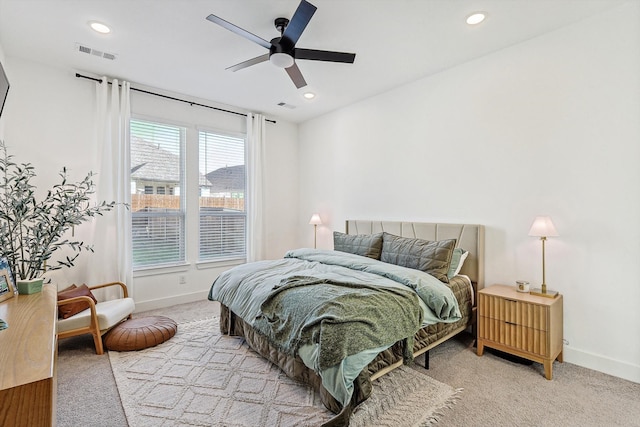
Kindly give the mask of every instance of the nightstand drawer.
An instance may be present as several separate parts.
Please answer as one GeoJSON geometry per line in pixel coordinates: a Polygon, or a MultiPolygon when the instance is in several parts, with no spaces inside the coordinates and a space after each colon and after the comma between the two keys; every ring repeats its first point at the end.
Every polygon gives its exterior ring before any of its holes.
{"type": "Polygon", "coordinates": [[[479,303],[479,315],[507,323],[535,329],[542,331],[548,331],[549,307],[510,299],[498,296],[480,294],[479,303]]]}
{"type": "Polygon", "coordinates": [[[478,330],[479,338],[499,344],[544,357],[549,356],[548,335],[546,331],[528,327],[496,319],[481,317],[478,330]]]}

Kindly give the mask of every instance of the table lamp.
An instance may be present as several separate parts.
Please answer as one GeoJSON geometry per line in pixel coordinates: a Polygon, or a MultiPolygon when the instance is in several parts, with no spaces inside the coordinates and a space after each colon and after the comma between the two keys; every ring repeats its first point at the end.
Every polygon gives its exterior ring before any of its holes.
{"type": "Polygon", "coordinates": [[[557,291],[547,289],[545,274],[545,242],[548,237],[552,237],[559,236],[550,217],[546,216],[539,216],[535,218],[528,234],[529,236],[540,237],[542,244],[542,283],[540,288],[535,288],[530,291],[530,294],[553,298],[554,298],[558,295],[557,291]]]}
{"type": "Polygon", "coordinates": [[[315,213],[314,213],[311,218],[309,224],[314,225],[314,249],[316,248],[317,244],[317,226],[322,224],[319,214],[315,213]]]}

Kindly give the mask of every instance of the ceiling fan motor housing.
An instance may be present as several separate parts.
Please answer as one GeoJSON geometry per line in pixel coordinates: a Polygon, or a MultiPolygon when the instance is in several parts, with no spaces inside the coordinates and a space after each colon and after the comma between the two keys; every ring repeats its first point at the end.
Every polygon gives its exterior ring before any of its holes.
{"type": "Polygon", "coordinates": [[[292,66],[294,62],[293,50],[289,51],[285,50],[280,44],[272,40],[272,45],[270,49],[269,59],[271,63],[281,68],[288,68],[292,66]]]}

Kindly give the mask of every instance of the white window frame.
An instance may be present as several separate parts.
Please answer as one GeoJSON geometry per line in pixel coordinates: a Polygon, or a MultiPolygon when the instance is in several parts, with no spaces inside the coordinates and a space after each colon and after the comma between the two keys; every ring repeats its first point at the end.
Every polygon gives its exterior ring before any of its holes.
{"type": "MultiPolygon", "coordinates": [[[[244,199],[247,200],[246,172],[247,164],[247,132],[235,132],[208,126],[200,126],[193,123],[188,123],[170,120],[156,116],[133,114],[131,120],[143,121],[182,128],[184,132],[181,147],[182,184],[175,190],[180,197],[180,212],[183,230],[182,255],[181,261],[141,266],[134,266],[134,277],[157,274],[159,272],[183,271],[188,265],[193,264],[199,269],[237,265],[246,261],[247,251],[246,233],[249,207],[245,206],[244,212],[245,224],[245,244],[242,254],[221,257],[201,259],[200,254],[200,224],[199,193],[200,189],[199,180],[199,132],[207,132],[242,139],[244,143],[245,187],[244,199]]],[[[171,191],[166,191],[167,195],[171,191]]]]}

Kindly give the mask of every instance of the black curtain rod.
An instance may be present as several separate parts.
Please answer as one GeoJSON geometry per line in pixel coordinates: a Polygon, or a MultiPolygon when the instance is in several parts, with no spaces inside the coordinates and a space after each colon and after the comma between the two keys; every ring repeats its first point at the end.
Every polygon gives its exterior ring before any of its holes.
{"type": "MultiPolygon", "coordinates": [[[[219,111],[242,116],[246,116],[245,114],[229,110],[219,108],[194,102],[182,99],[161,94],[133,87],[130,87],[130,90],[136,91],[176,101],[187,103],[193,106],[198,106],[213,109],[219,111]]],[[[83,75],[77,73],[74,75],[78,78],[82,78],[102,83],[101,79],[83,75]]],[[[266,122],[277,123],[273,120],[265,119],[266,122]]],[[[108,84],[112,84],[112,82],[108,81],[108,84]]]]}

